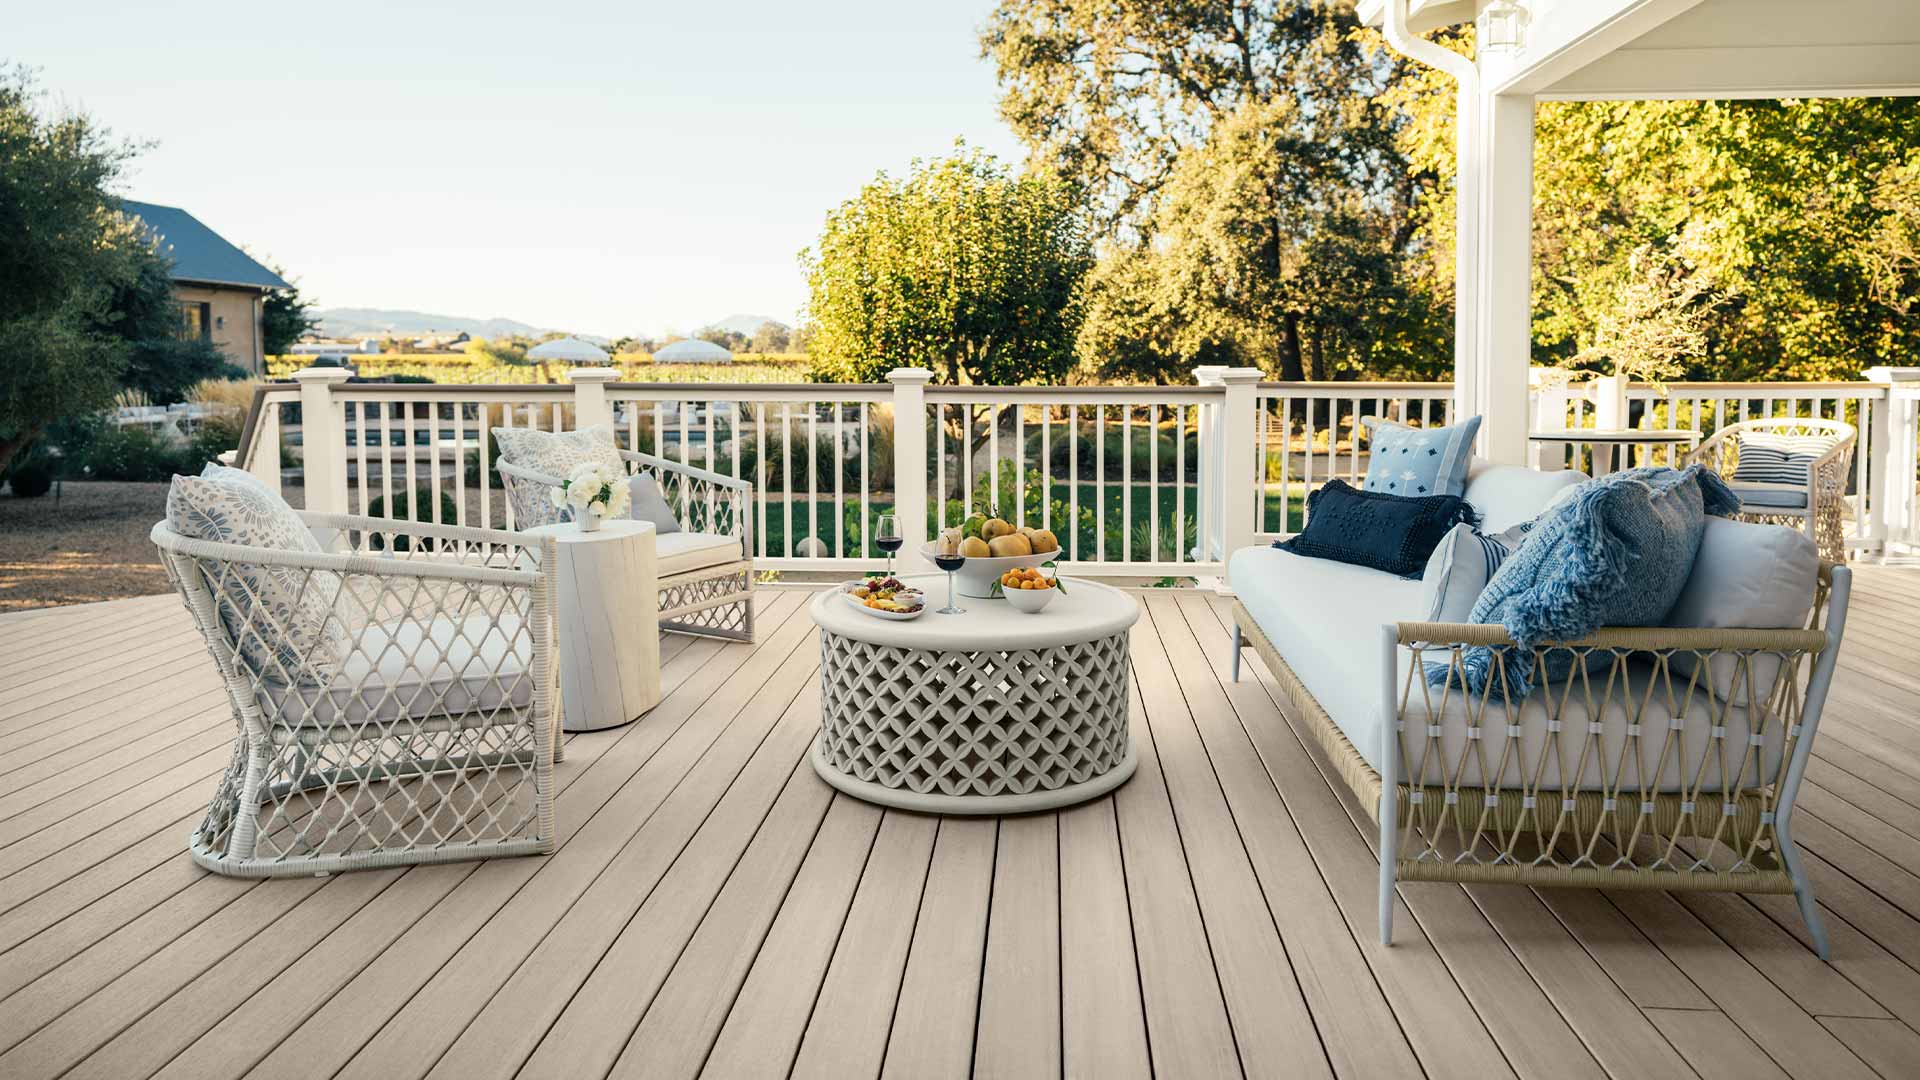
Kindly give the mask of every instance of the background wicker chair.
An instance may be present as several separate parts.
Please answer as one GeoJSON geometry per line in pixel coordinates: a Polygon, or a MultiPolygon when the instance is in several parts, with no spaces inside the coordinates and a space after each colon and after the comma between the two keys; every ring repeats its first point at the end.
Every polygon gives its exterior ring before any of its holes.
{"type": "Polygon", "coordinates": [[[212,872],[241,877],[304,876],[356,869],[551,852],[555,841],[553,764],[559,750],[552,642],[553,544],[509,532],[302,512],[306,525],[350,554],[316,554],[190,539],[159,523],[150,533],[225,682],[237,727],[234,754],[205,818],[191,837],[191,857],[212,872]],[[268,591],[297,596],[295,619],[268,591]]]}
{"type": "MultiPolygon", "coordinates": [[[[624,450],[618,452],[631,473],[651,475],[681,526],[681,531],[656,537],[659,588],[659,622],[662,630],[745,641],[753,640],[751,508],[754,488],[749,482],[652,455],[624,450]]],[[[503,459],[497,464],[518,529],[572,520],[571,508],[553,506],[548,493],[562,480],[503,459]]]]}
{"type": "Polygon", "coordinates": [[[1802,528],[1816,541],[1823,559],[1840,564],[1847,559],[1841,511],[1858,431],[1851,425],[1837,420],[1789,418],[1745,421],[1722,428],[1686,458],[1686,464],[1703,463],[1721,475],[1742,499],[1739,519],[1802,528]],[[1742,447],[1765,444],[1775,450],[1786,448],[1796,457],[1809,457],[1804,479],[1764,481],[1738,478],[1742,447]]]}

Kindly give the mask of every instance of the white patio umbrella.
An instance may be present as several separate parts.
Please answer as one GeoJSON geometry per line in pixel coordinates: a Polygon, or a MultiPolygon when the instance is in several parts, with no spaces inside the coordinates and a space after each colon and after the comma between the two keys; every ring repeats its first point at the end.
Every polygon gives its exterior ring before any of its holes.
{"type": "Polygon", "coordinates": [[[608,353],[588,342],[569,337],[546,342],[532,347],[527,354],[529,359],[539,361],[561,361],[577,364],[606,364],[611,361],[608,353]]]}

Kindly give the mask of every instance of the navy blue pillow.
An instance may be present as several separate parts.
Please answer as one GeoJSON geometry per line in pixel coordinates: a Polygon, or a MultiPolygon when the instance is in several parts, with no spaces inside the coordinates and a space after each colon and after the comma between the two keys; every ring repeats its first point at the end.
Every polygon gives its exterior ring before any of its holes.
{"type": "Polygon", "coordinates": [[[1308,496],[1308,522],[1301,533],[1273,546],[1304,556],[1349,563],[1404,576],[1421,574],[1435,549],[1457,523],[1478,524],[1478,514],[1460,495],[1410,497],[1356,489],[1336,478],[1308,496]]]}

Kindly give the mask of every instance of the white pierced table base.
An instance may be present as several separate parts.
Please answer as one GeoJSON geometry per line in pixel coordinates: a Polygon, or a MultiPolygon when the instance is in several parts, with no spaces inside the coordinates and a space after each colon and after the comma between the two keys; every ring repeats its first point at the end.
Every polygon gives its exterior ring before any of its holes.
{"type": "Polygon", "coordinates": [[[1128,635],[1121,633],[1056,646],[1000,651],[938,651],[869,643],[821,629],[822,730],[809,759],[818,774],[837,789],[867,801],[917,811],[950,814],[1008,814],[1050,809],[1087,801],[1114,789],[1132,775],[1138,762],[1129,736],[1128,635]]]}

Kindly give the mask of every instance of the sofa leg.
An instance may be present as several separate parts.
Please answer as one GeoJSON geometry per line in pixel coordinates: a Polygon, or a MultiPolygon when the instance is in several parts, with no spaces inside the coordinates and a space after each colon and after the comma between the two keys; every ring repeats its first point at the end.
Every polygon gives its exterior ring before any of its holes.
{"type": "Polygon", "coordinates": [[[1384,813],[1380,827],[1380,860],[1378,890],[1378,914],[1380,941],[1383,946],[1392,946],[1397,856],[1397,831],[1393,824],[1394,815],[1384,813]]]}
{"type": "Polygon", "coordinates": [[[1243,631],[1236,621],[1232,629],[1232,646],[1233,650],[1231,668],[1232,681],[1237,683],[1240,673],[1244,646],[1243,631]]]}
{"type": "Polygon", "coordinates": [[[1794,895],[1817,954],[1823,960],[1830,960],[1829,943],[1813,891],[1811,882],[1806,875],[1803,861],[1791,837],[1780,830],[1777,835],[1782,856],[1794,884],[1794,895]]]}

